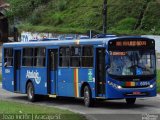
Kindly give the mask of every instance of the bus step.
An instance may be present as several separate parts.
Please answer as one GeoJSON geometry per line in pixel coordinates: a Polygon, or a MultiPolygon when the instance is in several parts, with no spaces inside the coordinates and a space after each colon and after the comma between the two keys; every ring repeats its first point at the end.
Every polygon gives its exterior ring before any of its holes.
{"type": "Polygon", "coordinates": [[[105,94],[98,94],[97,97],[105,97],[105,94]]]}
{"type": "Polygon", "coordinates": [[[20,93],[20,91],[14,91],[14,93],[20,93]]]}
{"type": "Polygon", "coordinates": [[[49,97],[54,98],[58,97],[56,96],[58,95],[53,95],[49,94],[49,97]]]}
{"type": "Polygon", "coordinates": [[[96,99],[105,99],[105,97],[96,97],[96,99]]]}

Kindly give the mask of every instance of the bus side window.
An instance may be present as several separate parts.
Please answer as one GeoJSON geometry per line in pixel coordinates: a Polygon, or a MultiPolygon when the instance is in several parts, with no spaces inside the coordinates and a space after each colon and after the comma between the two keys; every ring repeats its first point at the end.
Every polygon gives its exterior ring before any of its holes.
{"type": "Polygon", "coordinates": [[[81,47],[71,47],[71,52],[70,63],[71,61],[70,66],[73,67],[80,67],[80,63],[81,51],[81,47]]]}
{"type": "Polygon", "coordinates": [[[59,53],[59,61],[60,59],[59,66],[62,67],[69,67],[70,51],[70,48],[68,47],[61,47],[59,53]]]}
{"type": "Polygon", "coordinates": [[[33,51],[34,53],[33,48],[24,48],[23,51],[23,66],[33,66],[33,51]]]}
{"type": "Polygon", "coordinates": [[[5,48],[4,51],[4,63],[5,67],[9,66],[13,66],[13,49],[11,48],[5,48]]]}
{"type": "Polygon", "coordinates": [[[46,52],[45,48],[35,48],[35,55],[34,62],[34,66],[39,67],[45,67],[45,62],[46,52]]]}
{"type": "Polygon", "coordinates": [[[83,46],[82,49],[82,67],[93,67],[93,47],[91,46],[83,46]]]}

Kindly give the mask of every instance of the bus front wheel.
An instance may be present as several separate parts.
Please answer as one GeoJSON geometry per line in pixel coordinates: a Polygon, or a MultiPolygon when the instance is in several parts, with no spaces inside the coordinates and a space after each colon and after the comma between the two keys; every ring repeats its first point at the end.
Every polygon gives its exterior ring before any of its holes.
{"type": "Polygon", "coordinates": [[[85,86],[84,89],[84,103],[86,107],[92,107],[94,103],[94,99],[93,101],[91,94],[91,91],[89,87],[90,86],[85,86]]]}
{"type": "Polygon", "coordinates": [[[136,98],[126,98],[126,103],[129,105],[134,105],[136,100],[136,98]]]}
{"type": "Polygon", "coordinates": [[[33,84],[30,82],[27,84],[27,92],[28,100],[32,102],[34,102],[36,99],[36,97],[33,84]]]}

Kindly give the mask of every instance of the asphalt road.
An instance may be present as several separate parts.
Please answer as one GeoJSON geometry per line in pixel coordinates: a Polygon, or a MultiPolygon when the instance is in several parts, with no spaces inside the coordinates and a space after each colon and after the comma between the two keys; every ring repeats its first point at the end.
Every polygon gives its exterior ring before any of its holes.
{"type": "Polygon", "coordinates": [[[26,95],[19,94],[8,92],[2,89],[1,84],[0,87],[0,100],[5,100],[16,101],[27,104],[32,104],[43,105],[52,107],[56,107],[61,109],[65,109],[82,114],[91,120],[151,120],[149,119],[142,119],[147,116],[148,118],[155,117],[156,119],[152,118],[155,120],[160,120],[160,95],[157,95],[159,96],[153,98],[149,98],[137,99],[136,104],[133,106],[127,106],[125,102],[125,100],[112,100],[102,101],[98,101],[95,103],[95,107],[89,108],[85,107],[83,103],[83,100],[77,99],[70,99],[64,98],[58,99],[52,98],[46,99],[33,103],[28,102],[27,99],[26,95]]]}

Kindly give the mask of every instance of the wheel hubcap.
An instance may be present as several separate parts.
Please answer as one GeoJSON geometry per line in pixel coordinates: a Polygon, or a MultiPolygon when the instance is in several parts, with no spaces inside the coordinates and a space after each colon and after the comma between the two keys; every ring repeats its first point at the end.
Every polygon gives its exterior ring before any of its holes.
{"type": "Polygon", "coordinates": [[[29,88],[28,94],[30,99],[34,98],[33,97],[33,89],[30,85],[29,88]]]}

